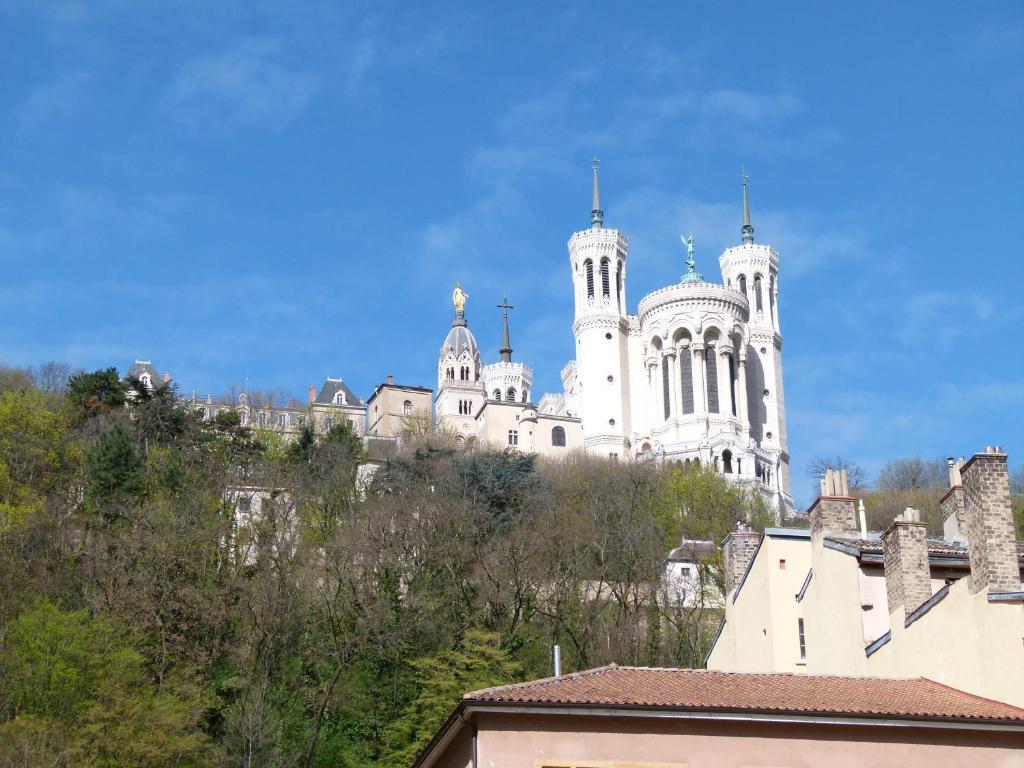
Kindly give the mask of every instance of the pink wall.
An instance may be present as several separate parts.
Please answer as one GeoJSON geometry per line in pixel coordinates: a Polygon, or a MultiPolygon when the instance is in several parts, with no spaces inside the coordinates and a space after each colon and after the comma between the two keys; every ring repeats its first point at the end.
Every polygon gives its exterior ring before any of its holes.
{"type": "MultiPolygon", "coordinates": [[[[673,763],[695,768],[759,767],[794,768],[825,766],[832,768],[950,768],[964,766],[984,766],[994,768],[1024,768],[1024,733],[1013,733],[863,726],[802,725],[555,715],[505,715],[485,713],[478,715],[478,768],[530,768],[581,763],[587,764],[620,763],[673,763]]],[[[439,768],[466,768],[466,742],[451,745],[435,766],[439,768]]]]}

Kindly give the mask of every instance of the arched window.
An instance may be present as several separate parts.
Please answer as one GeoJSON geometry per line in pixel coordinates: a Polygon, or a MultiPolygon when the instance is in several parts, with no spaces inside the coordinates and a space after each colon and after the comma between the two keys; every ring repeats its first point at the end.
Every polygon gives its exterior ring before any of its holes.
{"type": "Polygon", "coordinates": [[[693,375],[692,364],[692,355],[689,348],[680,349],[679,355],[682,411],[683,414],[692,414],[694,410],[693,375]]]}
{"type": "Polygon", "coordinates": [[[341,405],[347,404],[346,396],[343,391],[338,391],[340,392],[335,393],[334,400],[334,404],[341,405]]]}
{"type": "Polygon", "coordinates": [[[619,310],[622,311],[622,291],[623,287],[622,280],[622,263],[620,260],[617,265],[616,281],[617,299],[617,305],[619,310]]]}
{"type": "Polygon", "coordinates": [[[760,275],[756,275],[754,279],[755,303],[757,312],[763,312],[762,282],[760,275]]]}
{"type": "Polygon", "coordinates": [[[410,400],[406,400],[403,404],[403,416],[411,416],[413,413],[413,406],[410,400]]]}
{"type": "Polygon", "coordinates": [[[551,444],[555,447],[566,447],[566,436],[564,428],[561,426],[556,426],[552,428],[551,435],[551,444]]]}
{"type": "Polygon", "coordinates": [[[775,316],[774,311],[775,307],[774,303],[775,295],[775,276],[771,274],[769,281],[769,286],[768,293],[770,313],[773,321],[775,316]]]}
{"type": "Polygon", "coordinates": [[[455,436],[455,444],[457,448],[462,448],[465,444],[465,439],[463,435],[460,434],[455,436]]]}
{"type": "Polygon", "coordinates": [[[495,389],[493,393],[493,400],[498,401],[500,402],[502,398],[500,389],[495,389]]]}
{"type": "Polygon", "coordinates": [[[459,399],[457,406],[459,415],[463,415],[464,413],[463,401],[459,399]]]}
{"type": "Polygon", "coordinates": [[[587,294],[588,299],[594,298],[594,282],[593,265],[592,260],[588,259],[584,262],[587,294]]]}
{"type": "Polygon", "coordinates": [[[725,450],[722,455],[723,471],[728,474],[732,474],[733,470],[732,463],[732,456],[731,451],[725,450]]]}
{"type": "Polygon", "coordinates": [[[607,258],[603,258],[600,263],[601,269],[602,293],[602,297],[610,297],[610,270],[609,261],[607,258]]]}
{"type": "Polygon", "coordinates": [[[521,395],[521,402],[526,403],[528,402],[529,391],[524,389],[521,395]]]}
{"type": "Polygon", "coordinates": [[[746,295],[747,291],[746,279],[745,275],[741,274],[738,279],[739,290],[742,294],[746,295]]]}
{"type": "Polygon", "coordinates": [[[515,388],[509,387],[506,393],[506,399],[510,402],[516,402],[516,392],[515,388]]]}
{"type": "Polygon", "coordinates": [[[518,431],[514,429],[510,429],[508,432],[508,445],[513,446],[518,446],[518,431]]]}
{"type": "Polygon", "coordinates": [[[707,390],[708,413],[719,413],[718,378],[716,354],[716,347],[706,347],[705,353],[705,359],[707,390]]]}

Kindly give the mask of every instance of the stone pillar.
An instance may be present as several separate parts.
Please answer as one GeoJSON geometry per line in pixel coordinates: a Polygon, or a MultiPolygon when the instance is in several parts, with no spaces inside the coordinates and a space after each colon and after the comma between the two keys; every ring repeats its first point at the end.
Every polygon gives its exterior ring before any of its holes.
{"type": "Polygon", "coordinates": [[[744,575],[757,550],[760,540],[760,534],[754,531],[738,530],[727,535],[722,544],[723,548],[725,577],[725,586],[726,596],[732,594],[744,575]]]}
{"type": "Polygon", "coordinates": [[[662,422],[659,417],[661,405],[659,398],[659,385],[661,373],[657,358],[649,358],[647,362],[647,367],[649,375],[649,383],[652,413],[651,429],[662,422]]]}
{"type": "Polygon", "coordinates": [[[701,418],[706,417],[707,411],[706,386],[706,376],[704,352],[705,346],[699,342],[694,342],[691,346],[693,357],[694,408],[694,415],[701,418]]]}
{"type": "Polygon", "coordinates": [[[747,359],[745,354],[741,354],[738,358],[738,375],[736,388],[737,390],[737,411],[741,429],[746,436],[749,436],[748,400],[747,393],[747,381],[746,377],[747,359]]]}
{"type": "Polygon", "coordinates": [[[669,391],[670,395],[669,400],[670,405],[669,412],[669,417],[673,418],[678,416],[680,412],[680,402],[678,396],[678,378],[675,365],[676,357],[675,349],[665,350],[663,363],[668,367],[669,374],[668,378],[669,382],[669,391]]]}
{"type": "Polygon", "coordinates": [[[732,417],[732,412],[731,386],[732,388],[731,374],[729,367],[729,356],[732,351],[732,347],[727,344],[723,344],[718,349],[718,353],[716,359],[718,370],[719,404],[719,413],[723,416],[732,417]]]}
{"type": "Polygon", "coordinates": [[[920,522],[920,512],[908,507],[901,516],[897,516],[882,537],[886,587],[889,613],[893,613],[902,605],[905,618],[932,596],[925,525],[920,522]]]}
{"type": "Polygon", "coordinates": [[[966,537],[968,542],[971,572],[970,589],[973,594],[986,589],[992,592],[1021,591],[1021,585],[1014,525],[1011,508],[1007,456],[1000,448],[990,448],[981,454],[977,454],[967,461],[960,470],[965,498],[966,537]]]}

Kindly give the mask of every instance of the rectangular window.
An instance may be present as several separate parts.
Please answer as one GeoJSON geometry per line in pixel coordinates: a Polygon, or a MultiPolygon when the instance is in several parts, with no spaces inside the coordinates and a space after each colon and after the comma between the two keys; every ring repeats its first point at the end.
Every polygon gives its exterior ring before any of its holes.
{"type": "Polygon", "coordinates": [[[782,570],[786,569],[786,560],[784,559],[780,559],[779,562],[779,569],[782,570]]]}
{"type": "Polygon", "coordinates": [[[799,655],[800,660],[806,660],[806,646],[805,642],[804,619],[799,617],[798,622],[799,655]]]}
{"type": "Polygon", "coordinates": [[[514,446],[518,445],[518,431],[513,429],[508,431],[508,443],[510,446],[514,446]]]}

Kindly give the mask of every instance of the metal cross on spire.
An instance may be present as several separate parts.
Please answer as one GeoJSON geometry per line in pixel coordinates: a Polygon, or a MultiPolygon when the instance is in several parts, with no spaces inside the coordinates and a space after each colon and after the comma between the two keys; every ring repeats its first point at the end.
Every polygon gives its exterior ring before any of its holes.
{"type": "Polygon", "coordinates": [[[502,347],[499,351],[502,362],[511,362],[512,349],[510,345],[510,340],[508,320],[508,310],[515,308],[509,304],[506,295],[503,299],[502,304],[497,305],[499,309],[503,309],[503,328],[502,347]]]}

